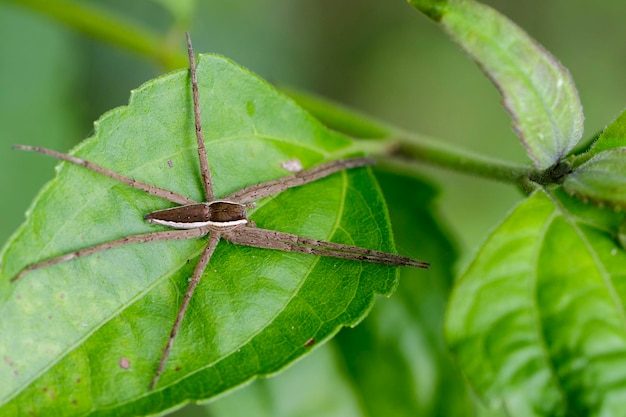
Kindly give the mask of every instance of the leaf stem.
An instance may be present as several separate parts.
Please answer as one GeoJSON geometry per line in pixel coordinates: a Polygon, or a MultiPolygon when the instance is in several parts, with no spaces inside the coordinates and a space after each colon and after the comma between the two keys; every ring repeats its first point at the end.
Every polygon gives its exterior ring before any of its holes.
{"type": "Polygon", "coordinates": [[[503,182],[512,183],[525,189],[528,179],[536,172],[532,167],[501,160],[482,155],[451,145],[440,143],[432,139],[405,132],[399,135],[377,140],[369,139],[356,139],[355,146],[350,148],[350,152],[360,152],[379,157],[386,165],[406,171],[412,171],[419,172],[424,163],[441,168],[503,182]]]}
{"type": "Polygon", "coordinates": [[[57,20],[76,30],[94,38],[149,57],[156,60],[164,67],[169,70],[186,66],[186,58],[178,44],[170,41],[171,36],[161,36],[155,32],[137,23],[114,14],[92,3],[79,2],[72,0],[1,0],[8,3],[13,3],[27,7],[57,20]]]}
{"type": "MultiPolygon", "coordinates": [[[[532,167],[514,163],[483,155],[452,145],[423,136],[393,128],[394,132],[391,137],[384,141],[396,142],[397,150],[394,154],[396,158],[401,157],[408,158],[414,163],[420,162],[468,174],[504,182],[513,183],[519,185],[535,171],[532,167]]],[[[393,162],[394,158],[390,158],[389,162],[393,162]]]]}
{"type": "Polygon", "coordinates": [[[288,89],[281,89],[298,103],[329,127],[357,138],[355,145],[349,152],[361,152],[383,158],[387,165],[394,165],[404,170],[418,170],[421,163],[427,163],[438,167],[509,183],[525,187],[529,177],[535,173],[534,167],[509,162],[479,154],[435,139],[412,133],[386,123],[382,122],[324,98],[288,89]]]}

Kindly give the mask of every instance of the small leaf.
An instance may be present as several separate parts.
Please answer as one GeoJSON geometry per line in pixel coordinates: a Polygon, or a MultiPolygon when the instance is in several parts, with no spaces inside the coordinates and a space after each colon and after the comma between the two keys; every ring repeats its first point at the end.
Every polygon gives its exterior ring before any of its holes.
{"type": "MultiPolygon", "coordinates": [[[[148,390],[189,278],[206,239],[130,245],[30,272],[14,285],[8,280],[27,264],[128,235],[162,230],[143,221],[144,214],[172,204],[74,165],[60,163],[56,175],[35,200],[26,221],[1,252],[0,297],[0,415],[135,415],[156,414],[186,402],[211,398],[261,375],[270,375],[311,350],[304,344],[313,337],[321,344],[343,326],[357,324],[371,307],[375,294],[390,294],[396,286],[397,269],[386,266],[237,246],[221,241],[194,296],[161,379],[154,392],[148,390]]],[[[327,129],[257,77],[219,56],[200,56],[198,70],[203,127],[217,197],[226,195],[243,187],[288,175],[280,164],[297,157],[305,168],[346,155],[352,141],[327,129]]],[[[188,72],[180,70],[149,82],[132,93],[129,105],[106,113],[95,125],[95,136],[79,145],[72,153],[127,176],[184,194],[200,202],[203,196],[197,156],[188,72]]],[[[260,227],[389,251],[393,250],[390,228],[382,196],[371,172],[364,168],[341,173],[261,201],[250,217],[260,227]]],[[[15,154],[16,158],[36,158],[36,154],[15,154]]]]}
{"type": "Polygon", "coordinates": [[[492,405],[503,406],[510,415],[577,415],[594,416],[622,414],[626,380],[626,288],[624,284],[626,253],[617,243],[616,233],[624,215],[587,206],[557,190],[551,195],[539,189],[516,208],[488,239],[457,283],[450,301],[446,326],[446,336],[459,364],[478,393],[492,405]]]}
{"type": "Polygon", "coordinates": [[[621,147],[626,147],[626,110],[624,110],[602,133],[592,148],[593,153],[598,153],[610,149],[621,147]]]}
{"type": "Polygon", "coordinates": [[[556,163],[574,147],[582,136],[584,118],[577,91],[569,73],[558,61],[515,24],[489,7],[470,0],[409,0],[410,3],[440,24],[450,37],[466,51],[496,85],[504,97],[504,104],[514,120],[514,128],[527,149],[528,154],[538,168],[545,169],[556,163]]]}
{"type": "Polygon", "coordinates": [[[604,151],[612,149],[626,147],[626,109],[612,122],[604,129],[598,138],[593,144],[589,150],[583,154],[576,157],[575,162],[575,166],[579,166],[594,156],[604,151]]]}
{"type": "Polygon", "coordinates": [[[626,147],[622,147],[608,150],[598,153],[567,176],[563,184],[564,189],[570,193],[575,195],[584,200],[589,200],[597,204],[606,204],[613,207],[626,208],[626,147]]]}

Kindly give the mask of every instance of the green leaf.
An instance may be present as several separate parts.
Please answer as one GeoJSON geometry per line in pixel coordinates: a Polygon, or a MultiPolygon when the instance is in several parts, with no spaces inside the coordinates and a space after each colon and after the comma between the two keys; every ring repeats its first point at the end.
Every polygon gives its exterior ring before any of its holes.
{"type": "Polygon", "coordinates": [[[437,194],[432,186],[419,179],[400,174],[376,170],[392,219],[395,239],[404,254],[421,254],[432,261],[433,266],[426,277],[412,269],[402,269],[400,286],[392,298],[378,300],[366,321],[355,328],[342,330],[335,339],[276,378],[256,381],[251,385],[208,406],[211,416],[310,416],[358,415],[367,416],[452,416],[469,415],[472,405],[457,371],[451,365],[450,357],[444,345],[441,332],[445,302],[452,280],[452,270],[456,252],[433,214],[437,212],[434,201],[437,194]]]}
{"type": "Polygon", "coordinates": [[[624,147],[626,147],[626,109],[612,122],[604,129],[588,151],[576,157],[573,165],[576,167],[586,162],[591,158],[596,155],[607,150],[624,147]]]}
{"type": "Polygon", "coordinates": [[[545,169],[556,163],[574,147],[582,136],[584,118],[577,91],[569,73],[558,61],[515,24],[491,8],[470,0],[408,0],[411,4],[439,23],[452,39],[456,42],[474,59],[502,93],[505,106],[514,120],[514,128],[527,150],[529,156],[538,168],[545,169]]]}
{"type": "Polygon", "coordinates": [[[626,317],[624,305],[626,298],[625,274],[626,254],[617,241],[617,229],[624,215],[586,205],[557,190],[550,194],[539,189],[513,210],[506,220],[493,232],[456,284],[450,301],[446,325],[446,336],[459,364],[478,393],[491,404],[502,406],[511,415],[584,415],[588,416],[621,415],[626,394],[626,317]]]}
{"type": "Polygon", "coordinates": [[[417,9],[436,22],[439,22],[446,10],[448,0],[409,0],[410,4],[417,9]]]}
{"type": "Polygon", "coordinates": [[[605,204],[615,207],[626,208],[626,147],[607,150],[597,154],[579,167],[572,173],[567,176],[563,184],[564,189],[570,193],[575,195],[584,200],[590,200],[597,204],[605,204]]]}
{"type": "Polygon", "coordinates": [[[563,187],[568,193],[572,194],[585,201],[591,201],[596,204],[603,205],[605,204],[617,208],[626,208],[626,202],[626,140],[626,111],[624,111],[608,126],[604,129],[598,138],[587,152],[577,156],[573,160],[574,171],[565,177],[563,187]]]}
{"type": "Polygon", "coordinates": [[[358,397],[344,372],[337,346],[331,341],[315,351],[304,360],[298,362],[275,378],[257,380],[252,384],[206,406],[210,416],[219,417],[290,417],[294,416],[305,417],[337,417],[364,416],[358,397]]]}
{"type": "MultiPolygon", "coordinates": [[[[390,295],[396,285],[396,269],[385,266],[243,247],[221,241],[193,298],[161,380],[154,392],[148,389],[193,268],[207,239],[130,245],[30,272],[14,285],[8,280],[28,264],[117,238],[161,229],[143,222],[144,214],[171,204],[77,166],[61,163],[53,180],[43,190],[29,209],[26,222],[3,249],[0,276],[0,358],[0,414],[75,415],[140,415],[158,413],[187,402],[211,398],[260,375],[271,374],[311,350],[305,344],[312,336],[320,344],[343,326],[357,324],[371,307],[375,293],[390,295]]],[[[297,157],[306,168],[345,156],[353,142],[327,129],[257,77],[219,56],[200,56],[198,70],[204,131],[218,198],[245,186],[287,175],[280,163],[297,157]]],[[[130,105],[110,111],[95,124],[95,136],[79,145],[72,153],[120,173],[201,200],[203,196],[195,142],[188,73],[180,70],[149,82],[131,94],[130,105]]],[[[366,167],[341,173],[261,201],[250,217],[260,227],[389,251],[394,249],[385,205],[372,173],[366,167]]],[[[36,155],[15,153],[15,158],[32,158],[36,155]]]]}
{"type": "Polygon", "coordinates": [[[623,111],[610,125],[605,128],[589,150],[573,159],[574,171],[566,176],[563,182],[563,186],[566,191],[585,201],[590,201],[599,205],[607,205],[617,208],[626,208],[626,111],[623,111]]]}
{"type": "Polygon", "coordinates": [[[436,190],[421,180],[397,173],[378,171],[376,173],[382,187],[394,227],[394,236],[400,250],[427,257],[433,263],[427,277],[419,276],[419,270],[401,269],[400,284],[392,299],[378,301],[367,320],[357,328],[343,330],[335,340],[339,342],[345,365],[368,416],[456,416],[469,415],[473,405],[457,370],[452,364],[448,350],[444,343],[441,330],[446,302],[452,282],[456,251],[448,236],[433,213],[437,213],[435,204],[436,190]]]}
{"type": "Polygon", "coordinates": [[[596,154],[605,150],[626,146],[626,109],[602,132],[602,134],[594,144],[592,148],[592,153],[596,154]]]}

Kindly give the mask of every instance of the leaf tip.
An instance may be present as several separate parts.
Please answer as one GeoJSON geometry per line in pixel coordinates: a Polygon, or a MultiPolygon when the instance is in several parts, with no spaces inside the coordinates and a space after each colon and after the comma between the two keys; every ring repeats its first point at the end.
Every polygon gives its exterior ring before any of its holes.
{"type": "Polygon", "coordinates": [[[440,22],[444,14],[445,8],[447,4],[447,0],[408,0],[409,4],[424,14],[432,20],[436,22],[440,22]]]}

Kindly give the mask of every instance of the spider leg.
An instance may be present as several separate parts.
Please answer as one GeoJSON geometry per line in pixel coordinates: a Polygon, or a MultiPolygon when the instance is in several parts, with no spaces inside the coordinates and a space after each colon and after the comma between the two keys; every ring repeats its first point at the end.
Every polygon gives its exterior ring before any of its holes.
{"type": "Polygon", "coordinates": [[[212,183],[212,179],[208,162],[203,133],[202,128],[197,76],[196,70],[194,53],[189,33],[187,31],[186,36],[188,51],[188,55],[192,89],[193,105],[195,124],[195,128],[197,143],[197,148],[206,201],[210,202],[214,200],[214,193],[212,183]]]}
{"type": "Polygon", "coordinates": [[[195,228],[197,229],[171,230],[128,236],[123,238],[74,251],[63,255],[30,265],[21,270],[16,276],[10,280],[14,282],[21,278],[27,272],[96,253],[124,245],[136,243],[144,243],[168,240],[178,240],[202,237],[208,233],[208,229],[204,228],[195,228]]]}
{"type": "Polygon", "coordinates": [[[405,266],[417,268],[429,268],[429,263],[407,257],[385,252],[353,246],[323,241],[271,230],[261,229],[250,227],[242,227],[223,233],[223,237],[230,242],[247,246],[280,250],[288,252],[294,252],[376,263],[395,266],[405,266]]]}
{"type": "Polygon", "coordinates": [[[164,369],[176,336],[178,332],[192,296],[213,253],[220,239],[220,233],[211,232],[210,239],[201,256],[195,268],[177,315],[156,372],[150,385],[150,390],[155,387],[164,369]]]}
{"type": "Polygon", "coordinates": [[[197,203],[195,201],[183,195],[155,186],[138,181],[109,170],[94,163],[77,157],[61,153],[56,151],[41,147],[22,145],[13,145],[14,149],[37,152],[49,156],[83,167],[128,185],[136,189],[142,190],[150,194],[181,205],[197,203]]]}
{"type": "Polygon", "coordinates": [[[244,204],[268,196],[277,194],[290,188],[303,185],[325,177],[342,170],[370,165],[372,165],[376,162],[371,158],[353,158],[333,161],[308,170],[302,171],[292,176],[284,177],[277,180],[270,181],[255,185],[250,186],[235,192],[223,198],[223,200],[233,201],[244,204]]]}

